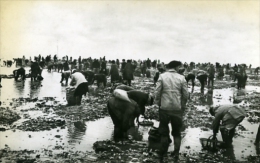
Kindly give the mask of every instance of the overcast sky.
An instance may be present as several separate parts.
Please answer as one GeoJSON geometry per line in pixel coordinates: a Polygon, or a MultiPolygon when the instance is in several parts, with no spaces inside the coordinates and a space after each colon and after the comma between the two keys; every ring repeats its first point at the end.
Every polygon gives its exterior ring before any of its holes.
{"type": "Polygon", "coordinates": [[[260,5],[258,0],[250,1],[233,0],[229,1],[222,0],[200,1],[195,0],[187,1],[109,1],[38,1],[0,1],[1,7],[1,20],[0,24],[1,30],[0,58],[22,57],[24,54],[27,58],[30,56],[56,54],[60,57],[65,55],[86,58],[91,56],[92,58],[105,56],[109,59],[145,59],[149,57],[151,59],[159,59],[167,63],[171,60],[191,61],[200,62],[243,63],[252,63],[253,67],[260,65],[259,40],[260,35],[259,31],[260,5]]]}

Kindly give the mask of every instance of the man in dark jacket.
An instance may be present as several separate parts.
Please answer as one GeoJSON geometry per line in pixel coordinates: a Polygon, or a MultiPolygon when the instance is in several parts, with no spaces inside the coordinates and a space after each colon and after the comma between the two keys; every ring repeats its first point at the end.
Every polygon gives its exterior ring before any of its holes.
{"type": "Polygon", "coordinates": [[[21,76],[21,79],[24,80],[26,79],[25,71],[26,70],[22,67],[18,69],[13,71],[13,73],[15,81],[18,81],[19,76],[21,76]]]}
{"type": "Polygon", "coordinates": [[[125,59],[123,59],[121,65],[121,72],[123,72],[126,64],[125,59]]]}
{"type": "Polygon", "coordinates": [[[118,81],[119,81],[119,74],[118,67],[114,60],[113,59],[110,71],[111,79],[111,83],[113,86],[115,82],[118,81]]]}
{"type": "Polygon", "coordinates": [[[131,85],[131,80],[135,79],[134,78],[133,74],[134,72],[134,68],[132,64],[131,65],[131,60],[128,60],[127,63],[124,68],[123,75],[123,79],[126,80],[127,80],[127,83],[130,87],[131,85]]]}
{"type": "Polygon", "coordinates": [[[202,70],[199,70],[197,74],[197,78],[199,81],[201,85],[201,89],[200,89],[202,94],[204,94],[204,87],[207,82],[207,78],[208,76],[206,72],[202,70]]]}
{"type": "Polygon", "coordinates": [[[211,64],[208,70],[208,75],[209,73],[208,80],[208,87],[210,87],[210,82],[211,84],[212,89],[214,85],[215,72],[215,69],[213,64],[211,64]]]}
{"type": "Polygon", "coordinates": [[[154,80],[154,85],[156,85],[157,80],[158,82],[159,76],[160,74],[164,72],[164,70],[160,67],[156,68],[159,70],[155,73],[154,80]]]}

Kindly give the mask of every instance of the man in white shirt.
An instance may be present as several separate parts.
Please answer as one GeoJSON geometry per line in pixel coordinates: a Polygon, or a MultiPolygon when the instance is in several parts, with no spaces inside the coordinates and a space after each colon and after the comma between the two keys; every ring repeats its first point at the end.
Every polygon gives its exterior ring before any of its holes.
{"type": "Polygon", "coordinates": [[[74,95],[76,99],[76,105],[80,105],[81,103],[82,95],[86,95],[86,94],[88,91],[88,84],[87,80],[86,80],[84,75],[80,72],[76,72],[76,70],[73,70],[72,72],[71,79],[72,79],[70,83],[71,86],[75,86],[75,91],[74,95]]]}

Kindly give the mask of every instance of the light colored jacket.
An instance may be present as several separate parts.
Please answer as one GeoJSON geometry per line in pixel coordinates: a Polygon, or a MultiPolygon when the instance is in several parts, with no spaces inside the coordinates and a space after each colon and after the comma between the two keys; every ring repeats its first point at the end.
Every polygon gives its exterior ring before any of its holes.
{"type": "Polygon", "coordinates": [[[240,107],[236,105],[223,105],[214,110],[215,114],[215,118],[212,125],[213,131],[214,133],[218,133],[219,128],[220,124],[221,120],[222,122],[221,127],[223,127],[229,130],[233,129],[243,120],[246,115],[246,113],[243,108],[240,107]]]}
{"type": "Polygon", "coordinates": [[[161,74],[160,75],[158,80],[156,84],[155,95],[155,99],[154,103],[160,106],[160,109],[169,111],[178,112],[182,112],[182,109],[186,107],[186,103],[189,95],[188,94],[187,83],[184,76],[179,74],[173,69],[169,69],[168,71],[161,74]]]}
{"type": "Polygon", "coordinates": [[[76,72],[72,74],[71,77],[72,78],[70,84],[71,86],[75,86],[75,88],[77,88],[79,84],[84,83],[82,82],[87,82],[87,80],[86,80],[84,75],[83,74],[79,72],[76,72]]]}

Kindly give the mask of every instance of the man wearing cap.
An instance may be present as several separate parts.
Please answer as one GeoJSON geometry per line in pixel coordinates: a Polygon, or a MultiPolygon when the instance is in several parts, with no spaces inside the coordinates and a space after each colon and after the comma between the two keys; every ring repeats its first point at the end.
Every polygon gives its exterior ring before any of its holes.
{"type": "Polygon", "coordinates": [[[244,109],[235,104],[236,105],[226,105],[215,107],[211,107],[209,111],[212,116],[215,116],[215,118],[212,125],[213,133],[213,137],[215,138],[218,132],[218,130],[220,130],[222,137],[223,142],[225,143],[225,147],[231,147],[232,145],[232,140],[234,136],[235,132],[235,129],[238,124],[242,122],[246,115],[246,113],[244,109]]]}
{"type": "Polygon", "coordinates": [[[160,106],[159,107],[159,120],[160,122],[159,127],[159,131],[161,135],[161,146],[159,152],[159,156],[160,162],[163,162],[163,155],[167,154],[169,143],[169,129],[168,124],[171,123],[172,129],[172,135],[174,138],[174,150],[173,154],[176,161],[179,157],[179,153],[181,142],[181,131],[183,112],[186,107],[186,103],[188,98],[188,94],[187,83],[184,76],[179,74],[178,71],[181,66],[181,62],[177,61],[171,61],[167,66],[168,70],[160,75],[158,80],[156,84],[155,94],[155,98],[154,102],[156,107],[160,106]]]}

